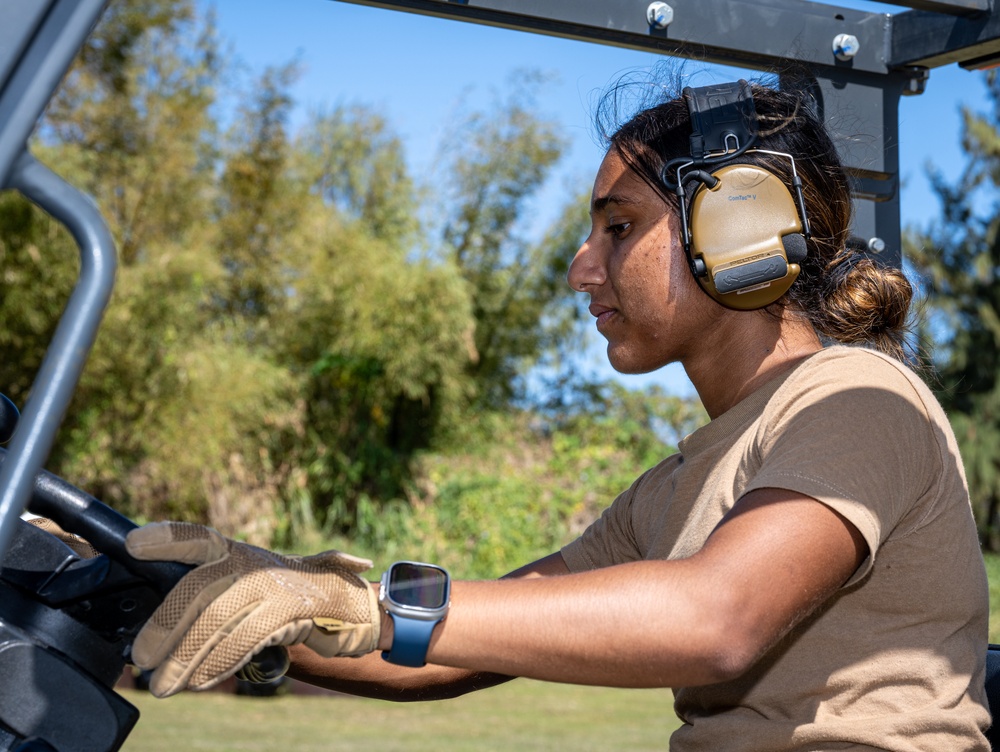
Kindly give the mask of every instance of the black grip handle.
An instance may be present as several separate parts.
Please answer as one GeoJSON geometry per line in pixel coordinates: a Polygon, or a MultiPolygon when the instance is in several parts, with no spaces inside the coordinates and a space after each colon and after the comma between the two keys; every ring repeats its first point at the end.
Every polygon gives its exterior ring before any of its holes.
{"type": "MultiPolygon", "coordinates": [[[[173,562],[148,562],[135,559],[125,550],[125,537],[138,526],[126,517],[90,495],[51,473],[43,470],[36,475],[28,508],[33,513],[51,519],[66,531],[79,535],[91,543],[95,548],[123,566],[132,573],[148,582],[164,595],[193,567],[173,562]]],[[[6,458],[6,450],[0,447],[0,466],[6,458]]]]}

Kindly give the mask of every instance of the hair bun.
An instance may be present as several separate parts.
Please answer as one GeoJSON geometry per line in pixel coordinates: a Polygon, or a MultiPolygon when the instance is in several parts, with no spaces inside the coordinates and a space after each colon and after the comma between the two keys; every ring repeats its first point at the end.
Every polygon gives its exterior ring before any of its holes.
{"type": "Polygon", "coordinates": [[[871,342],[880,349],[900,357],[905,356],[905,336],[908,330],[908,313],[914,290],[901,270],[877,263],[866,254],[848,251],[828,267],[826,275],[827,287],[823,300],[827,323],[825,334],[843,343],[871,342]]]}

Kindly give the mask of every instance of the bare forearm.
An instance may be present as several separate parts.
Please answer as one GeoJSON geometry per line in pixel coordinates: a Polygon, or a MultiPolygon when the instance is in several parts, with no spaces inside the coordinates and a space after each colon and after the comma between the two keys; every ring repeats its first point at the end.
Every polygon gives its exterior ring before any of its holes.
{"type": "Polygon", "coordinates": [[[378,652],[358,658],[322,658],[304,646],[294,646],[289,649],[292,665],[287,674],[292,678],[328,689],[358,696],[401,702],[438,700],[447,699],[508,681],[513,677],[434,665],[429,665],[419,669],[406,668],[386,663],[378,652]]]}
{"type": "MultiPolygon", "coordinates": [[[[510,675],[436,665],[428,665],[419,669],[407,668],[391,664],[383,660],[378,652],[359,658],[344,658],[324,659],[307,648],[296,646],[289,649],[292,665],[288,676],[322,687],[355,695],[395,701],[416,701],[446,699],[499,684],[512,679],[510,675]]],[[[531,579],[568,574],[568,570],[560,554],[554,553],[506,575],[504,579],[531,579]]],[[[383,611],[381,644],[386,650],[392,646],[392,619],[383,611]]]]}
{"type": "MultiPolygon", "coordinates": [[[[729,656],[715,654],[723,640],[714,630],[718,623],[705,616],[712,608],[709,598],[689,587],[690,578],[672,577],[669,570],[683,570],[684,563],[644,562],[618,569],[589,572],[558,579],[502,582],[455,582],[449,617],[436,630],[427,659],[441,664],[552,681],[611,686],[644,687],[684,686],[719,681],[728,675],[729,656]]],[[[702,581],[701,592],[711,592],[711,585],[702,581]]],[[[387,645],[392,634],[383,633],[387,645]]]]}
{"type": "MultiPolygon", "coordinates": [[[[293,648],[291,677],[348,694],[397,701],[413,701],[445,699],[501,683],[514,675],[552,681],[611,686],[656,687],[701,684],[719,680],[718,663],[710,653],[718,643],[704,614],[709,607],[695,593],[681,594],[693,579],[669,574],[689,566],[682,562],[644,562],[617,568],[560,577],[453,583],[450,614],[435,630],[428,655],[429,665],[416,670],[384,662],[379,651],[361,658],[324,659],[302,647],[293,648]]],[[[379,650],[388,650],[393,644],[393,621],[383,612],[379,650]]],[[[710,585],[702,580],[695,591],[712,591],[710,585]]]]}

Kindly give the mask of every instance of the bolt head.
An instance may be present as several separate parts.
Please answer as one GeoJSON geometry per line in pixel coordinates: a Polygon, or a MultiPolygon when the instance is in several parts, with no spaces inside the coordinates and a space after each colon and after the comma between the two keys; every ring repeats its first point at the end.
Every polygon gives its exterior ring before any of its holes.
{"type": "Polygon", "coordinates": [[[849,34],[839,34],[833,39],[832,48],[835,58],[841,61],[847,61],[852,59],[859,52],[860,44],[856,36],[849,34]]]}
{"type": "Polygon", "coordinates": [[[664,29],[668,27],[672,21],[674,12],[672,7],[664,2],[653,2],[648,6],[646,16],[648,22],[651,27],[659,29],[664,29]]]}

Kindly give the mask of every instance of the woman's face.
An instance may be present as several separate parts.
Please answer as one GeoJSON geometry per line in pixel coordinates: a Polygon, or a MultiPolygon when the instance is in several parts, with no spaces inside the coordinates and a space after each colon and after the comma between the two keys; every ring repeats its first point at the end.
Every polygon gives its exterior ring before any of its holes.
{"type": "Polygon", "coordinates": [[[595,180],[591,204],[592,230],[574,258],[567,277],[571,288],[590,294],[590,311],[597,319],[597,328],[608,340],[608,356],[612,366],[621,373],[644,373],[693,356],[698,346],[704,344],[706,330],[725,311],[701,291],[687,267],[675,211],[627,165],[614,148],[604,159],[595,180]]]}

